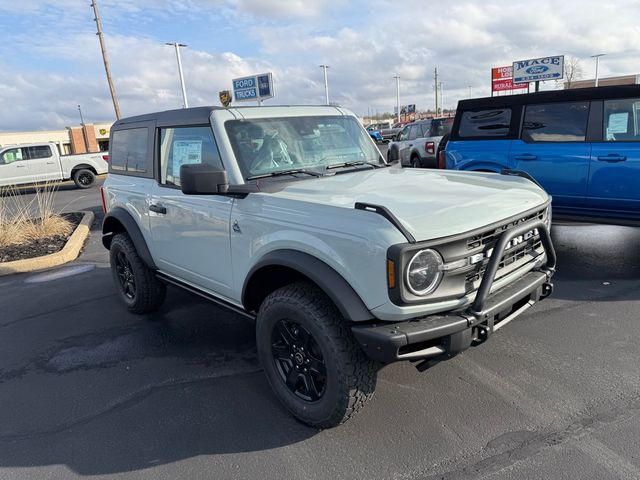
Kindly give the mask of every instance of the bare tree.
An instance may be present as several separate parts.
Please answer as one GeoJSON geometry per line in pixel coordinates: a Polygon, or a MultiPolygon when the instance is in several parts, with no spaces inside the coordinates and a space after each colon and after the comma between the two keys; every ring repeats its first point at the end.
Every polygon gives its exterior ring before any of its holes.
{"type": "Polygon", "coordinates": [[[583,72],[581,62],[578,58],[572,56],[567,60],[565,60],[564,67],[564,79],[556,82],[558,87],[563,87],[566,89],[570,89],[573,83],[582,78],[583,72]]]}

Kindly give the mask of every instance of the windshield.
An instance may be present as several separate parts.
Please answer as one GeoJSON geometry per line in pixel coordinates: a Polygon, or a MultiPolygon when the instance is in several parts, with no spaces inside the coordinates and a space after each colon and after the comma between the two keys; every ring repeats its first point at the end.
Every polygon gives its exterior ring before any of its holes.
{"type": "Polygon", "coordinates": [[[347,116],[308,116],[226,121],[225,127],[239,165],[245,178],[280,172],[299,170],[316,170],[324,172],[328,166],[358,162],[384,163],[377,148],[356,118],[347,116]]]}

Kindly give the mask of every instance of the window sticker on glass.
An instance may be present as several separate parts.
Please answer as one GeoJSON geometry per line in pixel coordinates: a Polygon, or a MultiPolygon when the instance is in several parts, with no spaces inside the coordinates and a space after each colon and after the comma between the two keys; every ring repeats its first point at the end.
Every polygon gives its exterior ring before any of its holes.
{"type": "Polygon", "coordinates": [[[609,120],[607,130],[606,132],[607,136],[607,140],[611,140],[615,139],[614,134],[627,133],[628,129],[628,124],[629,112],[621,112],[619,113],[613,113],[609,115],[609,120]]]}
{"type": "Polygon", "coordinates": [[[186,164],[195,164],[202,163],[202,140],[176,140],[173,145],[173,161],[174,167],[178,172],[181,165],[186,164]]]}

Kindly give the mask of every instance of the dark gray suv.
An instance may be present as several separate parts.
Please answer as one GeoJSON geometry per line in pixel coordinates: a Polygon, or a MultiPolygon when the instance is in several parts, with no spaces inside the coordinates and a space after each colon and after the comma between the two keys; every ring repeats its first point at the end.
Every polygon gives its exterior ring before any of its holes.
{"type": "Polygon", "coordinates": [[[405,126],[402,131],[398,133],[394,142],[389,145],[387,156],[389,162],[394,162],[399,160],[402,166],[433,168],[437,168],[436,154],[440,141],[444,135],[450,133],[454,118],[452,117],[444,117],[417,121],[405,126]]]}

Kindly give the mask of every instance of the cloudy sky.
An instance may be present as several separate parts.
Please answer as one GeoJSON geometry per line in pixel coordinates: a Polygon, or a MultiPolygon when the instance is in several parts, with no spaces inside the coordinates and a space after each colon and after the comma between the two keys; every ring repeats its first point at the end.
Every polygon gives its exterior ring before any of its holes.
{"type": "MultiPolygon", "coordinates": [[[[330,99],[359,113],[391,111],[395,104],[395,73],[401,76],[401,103],[416,103],[419,110],[434,106],[433,69],[437,66],[444,89],[444,107],[455,106],[458,99],[467,97],[488,95],[490,67],[510,64],[514,60],[558,54],[580,58],[585,79],[594,77],[593,53],[607,53],[600,65],[602,76],[640,73],[640,0],[575,0],[526,2],[522,0],[447,1],[435,0],[369,1],[342,0],[99,0],[113,76],[123,116],[182,106],[182,101],[174,51],[163,43],[175,40],[189,45],[183,52],[183,63],[190,106],[218,104],[218,90],[231,88],[231,78],[269,71],[273,72],[277,96],[268,103],[309,104],[324,102],[321,63],[329,64],[330,99]]],[[[79,123],[77,105],[81,104],[87,123],[114,119],[89,0],[0,0],[0,130],[53,129],[79,123]]]]}

